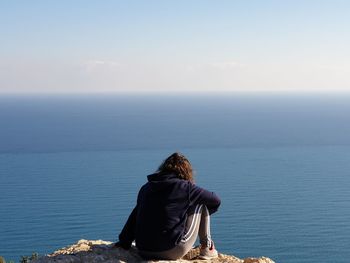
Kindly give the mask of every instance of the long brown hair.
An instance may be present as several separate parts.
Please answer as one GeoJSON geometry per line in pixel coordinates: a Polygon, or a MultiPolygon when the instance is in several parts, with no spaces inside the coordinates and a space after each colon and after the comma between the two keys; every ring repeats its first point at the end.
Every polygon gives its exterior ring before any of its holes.
{"type": "Polygon", "coordinates": [[[193,182],[194,182],[193,173],[192,167],[191,164],[186,157],[182,154],[178,152],[175,152],[166,159],[163,162],[159,167],[158,170],[159,173],[172,173],[176,174],[179,178],[193,182]]]}

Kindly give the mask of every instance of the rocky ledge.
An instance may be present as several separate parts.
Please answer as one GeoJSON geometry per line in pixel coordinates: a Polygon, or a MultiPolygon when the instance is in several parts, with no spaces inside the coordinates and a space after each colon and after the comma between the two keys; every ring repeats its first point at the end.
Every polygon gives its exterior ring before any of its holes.
{"type": "Polygon", "coordinates": [[[135,247],[133,247],[127,251],[123,249],[113,247],[113,243],[111,242],[100,240],[80,240],[75,244],[58,250],[51,254],[39,258],[30,262],[40,263],[44,263],[63,262],[61,263],[100,262],[112,263],[121,262],[149,262],[168,263],[166,262],[197,263],[207,262],[220,263],[274,263],[274,261],[269,258],[264,257],[240,259],[234,256],[229,255],[219,254],[218,258],[210,260],[202,260],[194,258],[190,260],[186,258],[175,261],[145,261],[138,255],[135,247]]]}

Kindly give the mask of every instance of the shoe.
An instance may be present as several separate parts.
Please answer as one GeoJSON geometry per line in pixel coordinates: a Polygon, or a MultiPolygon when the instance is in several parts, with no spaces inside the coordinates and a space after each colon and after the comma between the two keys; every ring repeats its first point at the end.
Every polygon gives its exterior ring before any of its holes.
{"type": "Polygon", "coordinates": [[[214,243],[212,240],[211,243],[210,247],[201,245],[200,251],[199,258],[202,259],[206,260],[216,258],[218,257],[218,253],[216,249],[215,248],[214,243]]]}

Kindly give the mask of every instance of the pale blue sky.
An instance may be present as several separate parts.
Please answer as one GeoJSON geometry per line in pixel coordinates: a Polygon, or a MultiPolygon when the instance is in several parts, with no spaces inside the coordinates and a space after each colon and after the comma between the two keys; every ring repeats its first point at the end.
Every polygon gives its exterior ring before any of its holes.
{"type": "Polygon", "coordinates": [[[0,92],[107,92],[192,91],[196,92],[243,91],[350,91],[350,0],[316,1],[309,0],[277,1],[266,0],[208,1],[76,1],[61,0],[57,1],[11,1],[1,0],[0,5],[0,92]]]}

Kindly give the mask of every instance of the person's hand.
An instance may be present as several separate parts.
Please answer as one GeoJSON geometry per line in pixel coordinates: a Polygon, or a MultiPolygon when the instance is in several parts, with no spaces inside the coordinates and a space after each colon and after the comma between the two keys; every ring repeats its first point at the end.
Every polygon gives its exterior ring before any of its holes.
{"type": "Polygon", "coordinates": [[[129,250],[131,246],[131,245],[126,244],[119,241],[115,243],[114,246],[116,248],[122,248],[126,250],[129,250]]]}

